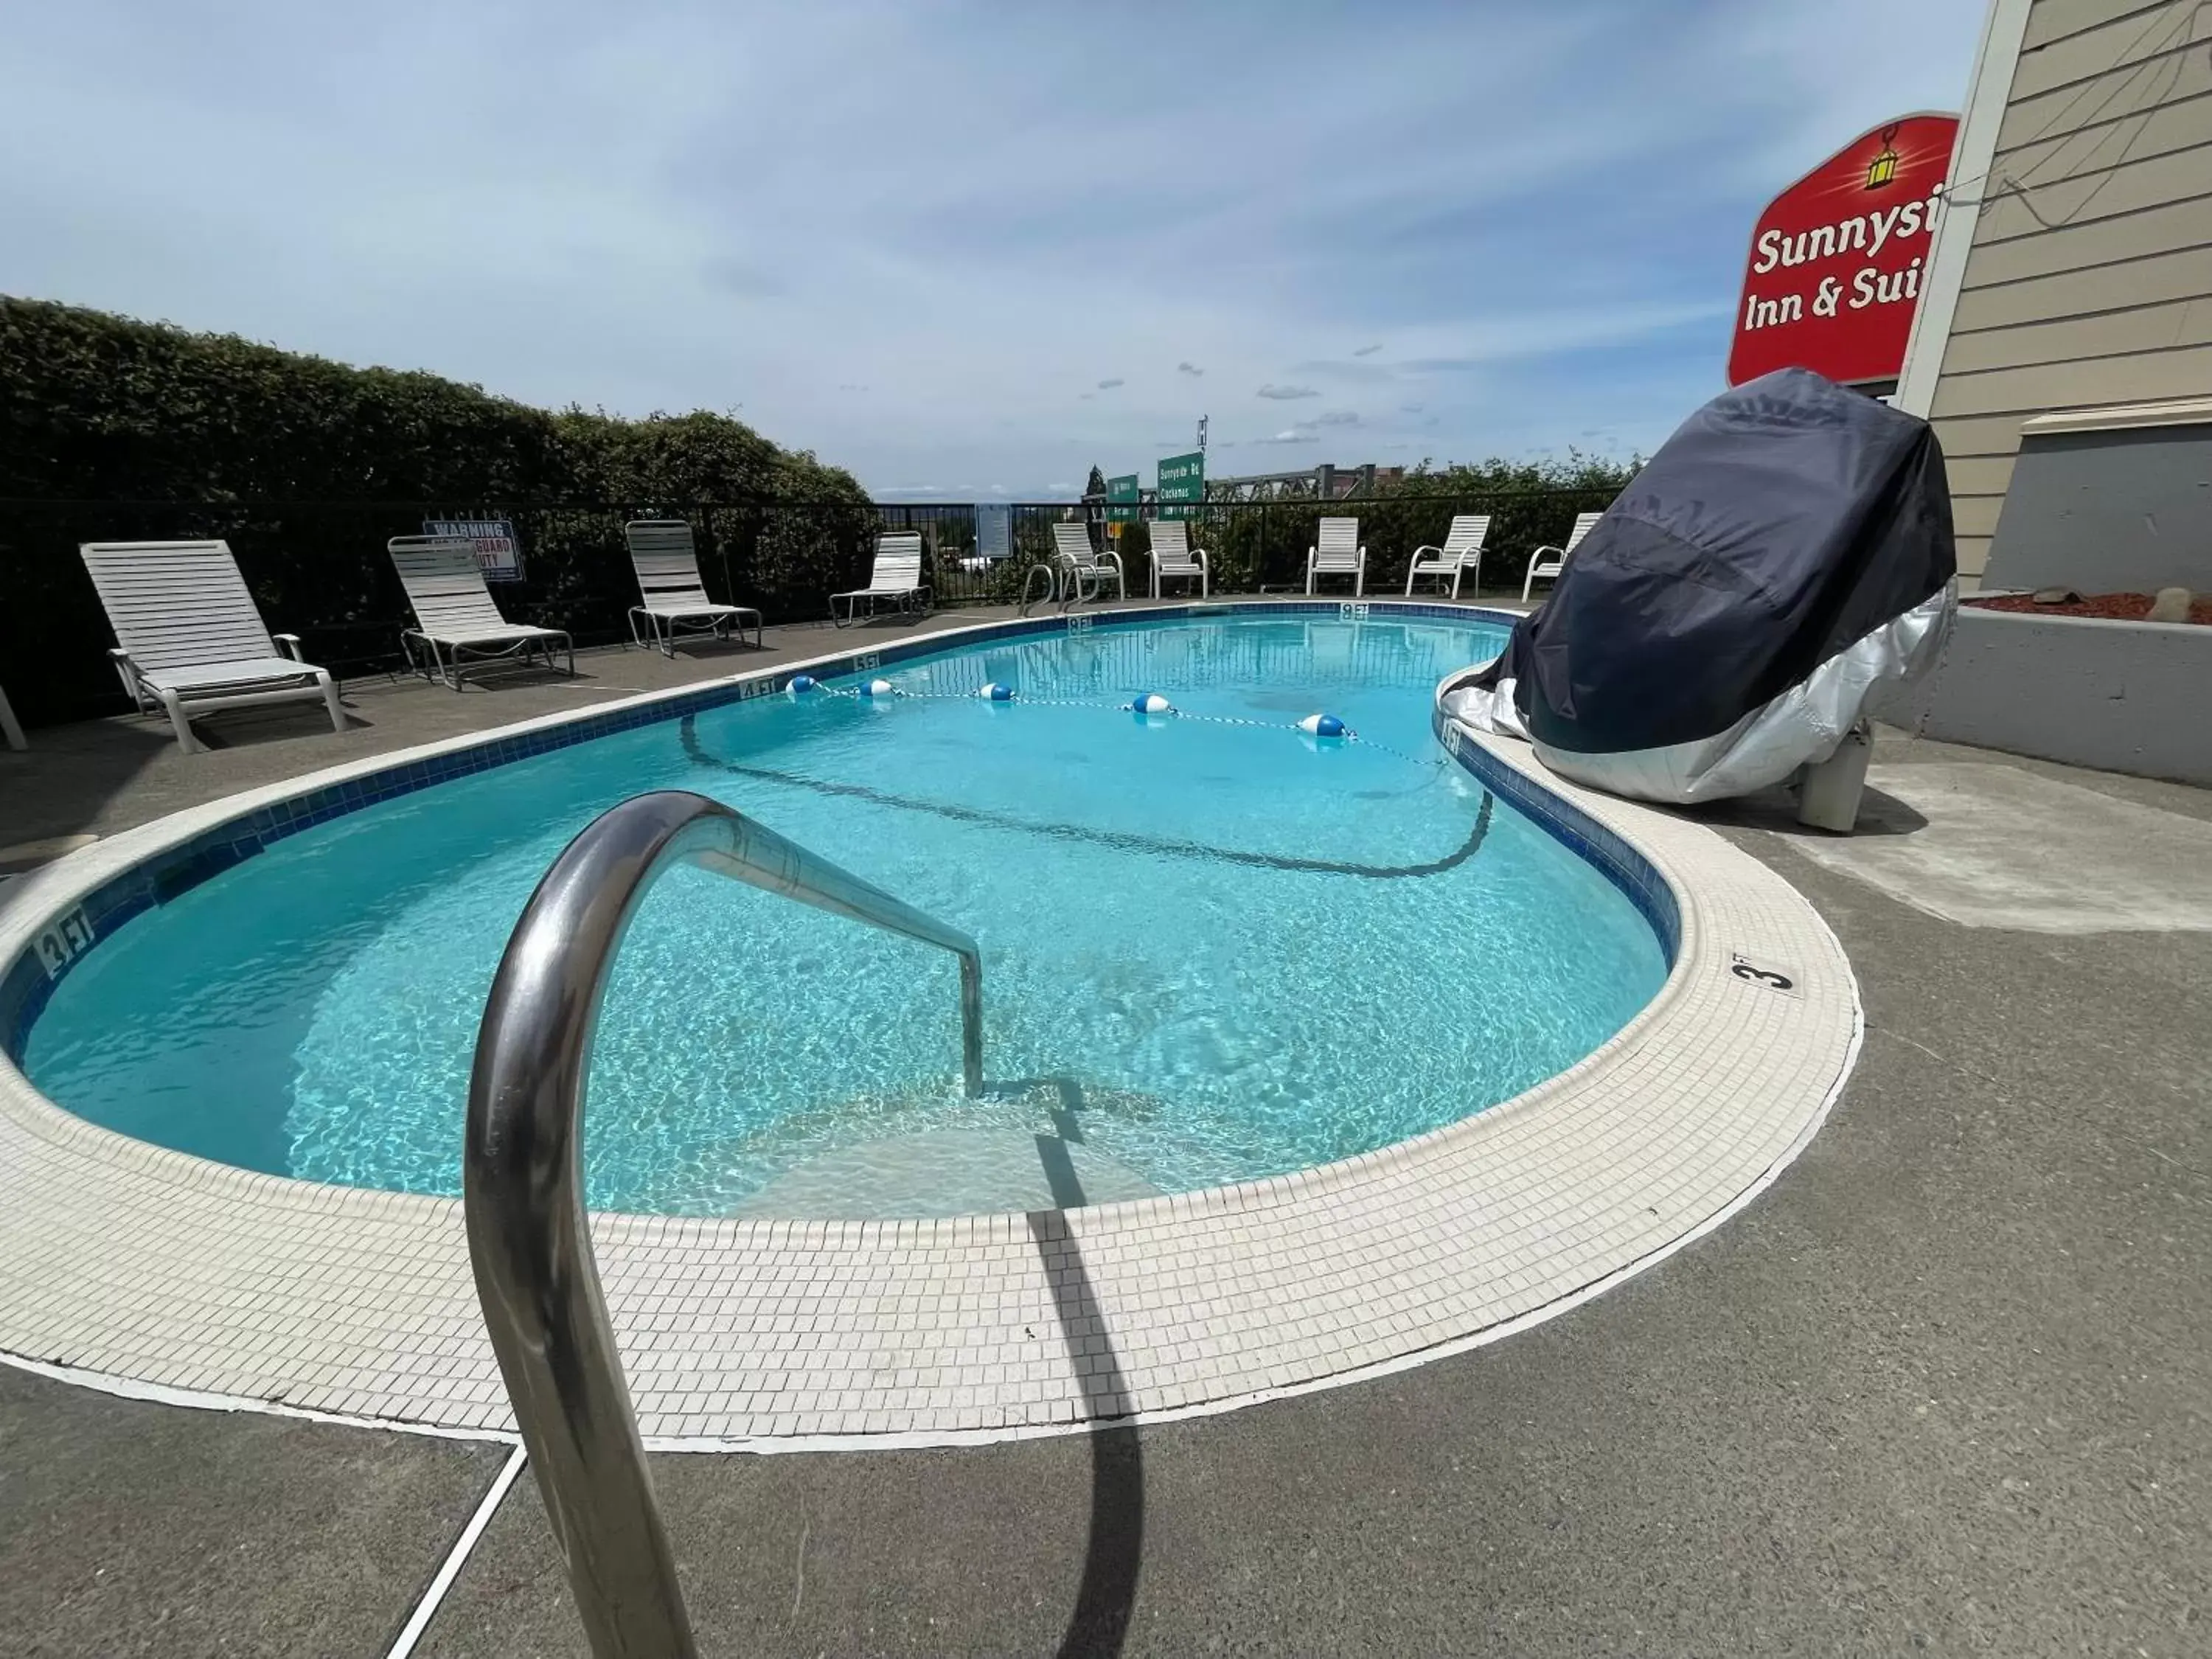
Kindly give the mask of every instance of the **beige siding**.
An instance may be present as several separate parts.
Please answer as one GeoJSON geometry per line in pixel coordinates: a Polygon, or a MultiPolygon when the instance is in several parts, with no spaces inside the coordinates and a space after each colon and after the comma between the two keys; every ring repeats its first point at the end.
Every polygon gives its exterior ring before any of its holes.
{"type": "MultiPolygon", "coordinates": [[[[2212,142],[2212,66],[2192,56],[2189,65],[2193,79],[2207,83],[2191,95],[2181,95],[2146,112],[2129,113],[2129,100],[2114,99],[2112,111],[2087,125],[1997,150],[1991,173],[2032,184],[2046,177],[2062,177],[2186,149],[2212,142]]],[[[2060,98],[2051,112],[2056,115],[2067,100],[2060,98]]]]}
{"type": "Polygon", "coordinates": [[[1954,499],[1974,495],[2002,495],[2008,484],[2014,459],[2008,455],[1990,457],[1955,455],[1946,452],[1946,464],[1948,480],[1954,499]]]}
{"type": "Polygon", "coordinates": [[[2212,300],[2198,298],[1958,336],[1949,344],[1945,364],[1954,374],[2040,364],[2055,365],[2088,358],[2153,351],[2175,347],[2212,344],[2212,300]]]}
{"type": "Polygon", "coordinates": [[[1955,530],[1962,536],[1971,536],[1986,540],[1994,531],[2002,504],[2002,496],[1975,495],[1960,496],[1954,494],[1953,505],[1955,530]]]}
{"type": "Polygon", "coordinates": [[[2212,245],[2212,196],[2195,198],[2115,220],[2094,220],[1990,245],[1984,245],[1978,235],[1963,278],[1966,289],[2070,270],[2101,270],[2179,249],[2212,245]]]}
{"type": "Polygon", "coordinates": [[[2103,28],[2131,17],[2138,20],[2138,27],[2148,27],[2158,13],[2172,13],[2173,0],[2130,0],[2129,4],[2115,6],[2111,0],[2045,0],[2033,9],[2021,40],[2023,55],[2094,28],[2103,28]]]}
{"type": "Polygon", "coordinates": [[[2063,228],[2081,228],[2195,198],[2212,198],[2212,148],[2201,147],[2074,175],[2058,175],[2006,190],[2002,175],[1996,177],[1996,189],[1987,189],[1976,236],[1977,246],[1997,246],[2009,240],[2038,238],[2063,228]]]}
{"type": "Polygon", "coordinates": [[[1936,419],[1949,415],[2018,414],[2023,418],[2054,410],[2200,397],[2212,393],[2212,345],[1964,374],[1951,371],[1948,353],[1932,412],[1936,419]]]}
{"type": "MultiPolygon", "coordinates": [[[[2057,92],[2098,83],[2087,102],[2094,103],[2110,81],[2136,73],[2148,79],[2163,71],[2152,68],[2187,52],[2192,36],[2190,0],[2171,0],[2166,6],[2147,11],[2130,3],[2112,3],[2102,9],[2108,21],[2039,45],[2025,38],[2008,106],[2008,113],[2057,92]]],[[[2031,8],[2031,15],[2047,8],[2046,1],[2031,8]]],[[[2077,120],[2094,118],[2085,112],[2077,120]]]]}
{"type": "Polygon", "coordinates": [[[1948,463],[1966,459],[2002,458],[2009,469],[2010,460],[2019,444],[2021,416],[2008,415],[1983,418],[1952,418],[1937,423],[1948,463]]]}
{"type": "Polygon", "coordinates": [[[2212,295],[2212,243],[2136,260],[2132,270],[2117,270],[2108,265],[2061,272],[1962,292],[1954,316],[1953,334],[1959,335],[2112,312],[2131,302],[2152,305],[2212,295]]]}
{"type": "Polygon", "coordinates": [[[2212,15],[2184,3],[2144,4],[2138,0],[2033,0],[1988,178],[1960,182],[1982,199],[1931,410],[1950,471],[1962,572],[1978,574],[2001,511],[2024,420],[2051,410],[2212,394],[2212,15]]]}

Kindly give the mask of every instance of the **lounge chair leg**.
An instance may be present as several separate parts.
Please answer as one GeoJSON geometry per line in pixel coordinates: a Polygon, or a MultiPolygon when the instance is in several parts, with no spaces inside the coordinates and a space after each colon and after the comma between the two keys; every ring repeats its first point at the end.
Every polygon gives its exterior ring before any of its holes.
{"type": "Polygon", "coordinates": [[[326,671],[318,671],[316,678],[331,717],[334,732],[343,735],[348,729],[335,681],[326,671]]]}
{"type": "Polygon", "coordinates": [[[204,747],[194,738],[177,692],[164,691],[158,694],[167,713],[181,751],[188,755],[204,751],[204,747]]]}

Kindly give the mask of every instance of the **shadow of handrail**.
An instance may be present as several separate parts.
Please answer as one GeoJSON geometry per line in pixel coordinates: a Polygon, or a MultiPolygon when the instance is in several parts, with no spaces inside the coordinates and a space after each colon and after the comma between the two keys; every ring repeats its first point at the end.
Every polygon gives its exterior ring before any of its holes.
{"type": "Polygon", "coordinates": [[[1065,1212],[1086,1202],[1066,1145],[1079,1137],[1070,1110],[1054,1113],[1064,1137],[1037,1135],[1039,1158],[1059,1209],[1028,1214],[1029,1229],[1049,1288],[1066,1349],[1093,1425],[1088,1436],[1091,1463],[1090,1517],[1083,1571],[1074,1605],[1057,1652],[1064,1659],[1109,1659],[1121,1651],[1127,1635],[1140,1571],[1145,1517],[1143,1458],[1137,1428],[1124,1420],[1133,1409],[1105,1312],[1100,1304],[1065,1212]]]}

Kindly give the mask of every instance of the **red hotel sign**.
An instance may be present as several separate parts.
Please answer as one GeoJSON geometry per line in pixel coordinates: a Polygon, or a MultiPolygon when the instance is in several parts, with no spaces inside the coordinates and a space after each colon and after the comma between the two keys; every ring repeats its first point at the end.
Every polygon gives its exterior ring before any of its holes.
{"type": "Polygon", "coordinates": [[[1728,366],[1727,381],[1734,386],[1782,367],[1805,366],[1843,383],[1895,380],[1899,374],[1929,250],[1936,202],[1944,185],[1958,123],[1954,115],[1917,114],[1872,129],[1777,196],[1759,220],[1752,241],[1728,366]]]}

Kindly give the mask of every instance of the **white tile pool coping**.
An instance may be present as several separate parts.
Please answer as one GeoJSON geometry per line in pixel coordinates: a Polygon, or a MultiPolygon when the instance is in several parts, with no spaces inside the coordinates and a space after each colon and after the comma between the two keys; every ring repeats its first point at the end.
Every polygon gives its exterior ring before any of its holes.
{"type": "MultiPolygon", "coordinates": [[[[1855,1060],[1861,1027],[1856,988],[1841,947],[1809,902],[1765,865],[1703,826],[1553,779],[1520,746],[1464,733],[1633,845],[1671,886],[1681,913],[1678,961],[1657,996],[1620,1035],[1575,1067],[1480,1115],[1373,1153],[1270,1181],[1066,1212],[866,1223],[596,1216],[596,1249],[642,1431],[655,1447],[781,1449],[951,1443],[1076,1430],[1097,1419],[1171,1419],[1363,1379],[1470,1348],[1578,1305],[1708,1231],[1764,1190],[1815,1133],[1855,1060]]],[[[222,1407],[293,1411],[444,1433],[511,1434],[514,1424],[475,1298],[459,1200],[333,1187],[244,1171],[121,1136],[61,1111],[0,1057],[0,1357],[115,1390],[222,1407]]],[[[116,872],[256,805],[422,757],[604,713],[611,704],[339,767],[188,811],[97,843],[9,886],[0,899],[0,964],[116,872]]],[[[930,648],[957,648],[968,629],[930,635],[930,648]]],[[[1440,985],[1432,1018],[1449,1018],[1450,987],[1440,985]]]]}

